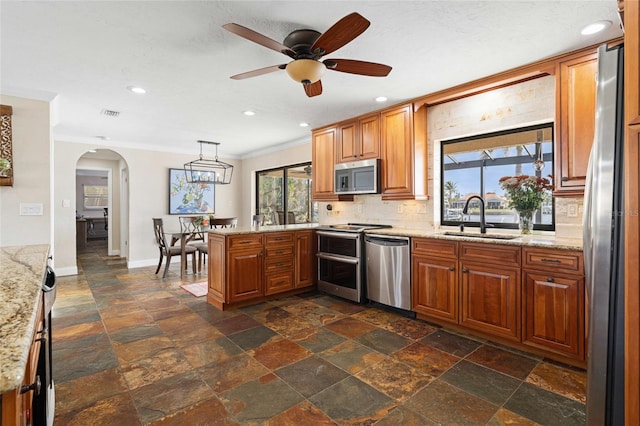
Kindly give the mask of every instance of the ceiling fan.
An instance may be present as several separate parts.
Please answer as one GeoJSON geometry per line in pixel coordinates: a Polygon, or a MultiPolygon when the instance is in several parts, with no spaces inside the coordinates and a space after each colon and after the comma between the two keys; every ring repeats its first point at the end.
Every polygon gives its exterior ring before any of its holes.
{"type": "Polygon", "coordinates": [[[291,78],[303,84],[304,90],[308,97],[319,96],[322,92],[322,86],[321,79],[326,69],[347,73],[369,76],[382,77],[387,76],[392,68],[383,64],[347,59],[326,59],[320,62],[320,58],[337,50],[353,40],[365,31],[371,23],[359,14],[354,12],[342,18],[324,33],[320,33],[314,30],[306,29],[295,30],[285,37],[284,42],[280,43],[250,29],[234,23],[224,24],[223,28],[239,36],[268,48],[282,53],[294,60],[286,64],[270,66],[231,76],[231,78],[237,80],[249,78],[285,69],[291,78]]]}

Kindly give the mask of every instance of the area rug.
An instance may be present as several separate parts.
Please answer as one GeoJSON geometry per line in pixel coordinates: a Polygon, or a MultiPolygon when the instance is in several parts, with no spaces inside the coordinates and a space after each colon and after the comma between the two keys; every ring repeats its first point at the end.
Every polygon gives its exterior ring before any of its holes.
{"type": "Polygon", "coordinates": [[[201,282],[189,284],[181,285],[181,289],[182,288],[193,295],[199,297],[206,296],[208,291],[208,282],[204,281],[206,282],[201,282]]]}

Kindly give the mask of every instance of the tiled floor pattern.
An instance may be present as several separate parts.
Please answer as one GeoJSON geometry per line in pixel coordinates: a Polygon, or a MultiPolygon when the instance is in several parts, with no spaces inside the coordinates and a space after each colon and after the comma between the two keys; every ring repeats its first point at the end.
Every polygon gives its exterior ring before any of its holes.
{"type": "MultiPolygon", "coordinates": [[[[90,249],[80,254],[80,275],[59,278],[58,296],[54,309],[53,357],[56,388],[56,425],[216,425],[221,424],[274,425],[434,425],[527,425],[531,424],[564,425],[585,424],[585,373],[450,332],[373,306],[359,305],[317,293],[281,299],[246,308],[222,312],[181,289],[177,261],[165,281],[154,274],[155,268],[128,269],[120,258],[107,257],[103,242],[91,242],[90,249]]],[[[202,280],[203,276],[188,276],[188,281],[202,280]]]]}

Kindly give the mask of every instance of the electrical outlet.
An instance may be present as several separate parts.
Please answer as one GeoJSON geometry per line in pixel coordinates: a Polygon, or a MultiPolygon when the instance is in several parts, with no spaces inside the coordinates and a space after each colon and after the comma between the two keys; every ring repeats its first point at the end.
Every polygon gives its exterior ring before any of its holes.
{"type": "Polygon", "coordinates": [[[358,204],[356,208],[357,212],[357,213],[361,214],[363,210],[363,208],[361,204],[358,204]]]}
{"type": "Polygon", "coordinates": [[[426,213],[427,211],[427,209],[426,204],[420,203],[418,206],[418,213],[426,213]]]}
{"type": "Polygon", "coordinates": [[[570,217],[577,217],[578,212],[578,208],[577,204],[568,204],[567,209],[567,216],[570,217]]]}
{"type": "Polygon", "coordinates": [[[396,208],[396,212],[401,214],[402,212],[403,214],[403,206],[402,204],[398,204],[396,208]]]}

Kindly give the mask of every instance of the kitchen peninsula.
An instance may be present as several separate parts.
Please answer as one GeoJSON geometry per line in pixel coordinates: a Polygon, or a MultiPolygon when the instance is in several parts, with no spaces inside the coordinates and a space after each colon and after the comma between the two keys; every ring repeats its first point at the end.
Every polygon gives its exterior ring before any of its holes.
{"type": "Polygon", "coordinates": [[[0,247],[0,343],[0,384],[2,425],[25,424],[26,411],[33,412],[31,405],[33,389],[28,387],[23,393],[22,388],[36,382],[36,370],[41,342],[35,338],[42,331],[43,320],[42,285],[49,253],[49,245],[0,247]]]}

